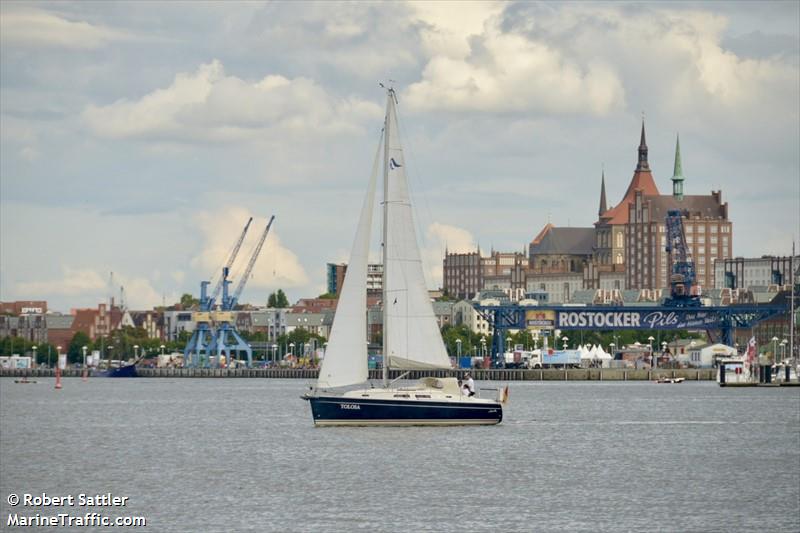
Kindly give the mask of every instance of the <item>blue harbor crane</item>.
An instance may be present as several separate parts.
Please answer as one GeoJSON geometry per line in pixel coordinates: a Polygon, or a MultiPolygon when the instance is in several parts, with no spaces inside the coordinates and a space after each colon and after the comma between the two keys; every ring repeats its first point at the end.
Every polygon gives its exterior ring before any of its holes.
{"type": "Polygon", "coordinates": [[[194,319],[196,327],[184,350],[184,359],[188,367],[208,366],[210,352],[209,347],[214,337],[214,333],[211,327],[211,313],[214,309],[217,297],[226,281],[229,272],[238,254],[253,219],[251,216],[234,245],[228,258],[221,271],[221,275],[210,297],[208,292],[209,281],[202,281],[201,286],[199,312],[194,313],[194,319]]]}
{"type": "Polygon", "coordinates": [[[234,311],[240,297],[249,279],[275,217],[272,215],[252,252],[246,268],[240,277],[233,295],[229,295],[228,290],[231,281],[227,279],[228,271],[223,271],[221,310],[212,313],[212,318],[216,326],[208,347],[209,353],[216,355],[216,360],[220,362],[223,354],[229,362],[232,353],[237,355],[241,352],[245,352],[247,359],[247,366],[252,367],[252,347],[240,336],[235,327],[235,316],[234,311]]]}
{"type": "Polygon", "coordinates": [[[686,241],[681,210],[669,210],[666,217],[666,245],[665,250],[669,256],[672,267],[670,279],[670,296],[664,300],[664,305],[670,307],[698,307],[701,303],[699,297],[693,290],[695,282],[695,268],[686,241]]]}

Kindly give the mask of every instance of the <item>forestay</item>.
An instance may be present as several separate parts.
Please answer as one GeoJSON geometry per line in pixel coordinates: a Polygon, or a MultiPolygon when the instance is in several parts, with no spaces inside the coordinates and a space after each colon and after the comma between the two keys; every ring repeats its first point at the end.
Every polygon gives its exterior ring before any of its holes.
{"type": "Polygon", "coordinates": [[[427,289],[415,231],[407,182],[406,168],[402,150],[399,140],[394,99],[390,97],[387,115],[387,123],[389,144],[388,151],[389,186],[385,196],[388,208],[384,275],[385,291],[386,321],[384,328],[389,367],[401,369],[422,368],[450,368],[450,361],[445,349],[427,289]]]}

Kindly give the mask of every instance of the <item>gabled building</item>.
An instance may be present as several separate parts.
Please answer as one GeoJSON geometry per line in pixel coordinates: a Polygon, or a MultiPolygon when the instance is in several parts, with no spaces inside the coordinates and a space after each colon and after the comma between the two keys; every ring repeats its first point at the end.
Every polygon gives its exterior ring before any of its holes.
{"type": "Polygon", "coordinates": [[[640,143],[638,150],[638,162],[632,178],[621,201],[613,207],[606,208],[605,177],[603,172],[601,183],[601,194],[598,220],[595,224],[595,238],[594,261],[600,271],[608,271],[613,270],[624,271],[627,263],[626,227],[629,222],[630,212],[630,207],[635,200],[637,191],[644,195],[651,196],[656,196],[660,194],[652,175],[649,165],[644,121],[642,123],[640,143]]]}
{"type": "Polygon", "coordinates": [[[124,313],[123,309],[115,305],[113,297],[110,303],[110,307],[105,303],[99,303],[97,309],[90,308],[78,309],[74,309],[70,312],[75,318],[73,324],[73,332],[81,331],[85,333],[93,340],[102,337],[108,337],[112,331],[119,330],[123,322],[124,313]]]}
{"type": "Polygon", "coordinates": [[[669,287],[673,259],[665,250],[667,236],[665,222],[668,211],[680,210],[689,254],[694,263],[696,282],[699,290],[714,287],[714,276],[713,265],[716,260],[730,258],[732,246],[732,224],[728,219],[728,204],[722,202],[721,191],[711,191],[711,195],[685,195],[683,188],[684,179],[680,151],[679,139],[676,145],[672,195],[651,195],[640,189],[634,191],[633,201],[628,205],[628,223],[626,227],[626,256],[628,260],[626,267],[626,284],[628,288],[646,288],[653,289],[669,287]]]}
{"type": "Polygon", "coordinates": [[[128,314],[131,320],[133,327],[143,329],[146,333],[148,338],[155,339],[164,339],[164,326],[163,313],[155,310],[147,311],[129,311],[128,314]]]}

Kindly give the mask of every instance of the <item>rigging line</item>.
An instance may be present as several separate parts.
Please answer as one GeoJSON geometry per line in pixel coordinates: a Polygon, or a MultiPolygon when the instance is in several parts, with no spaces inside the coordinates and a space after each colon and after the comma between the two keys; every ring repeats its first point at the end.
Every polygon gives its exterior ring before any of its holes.
{"type": "MultiPolygon", "coordinates": [[[[426,218],[429,228],[433,223],[433,216],[428,201],[427,196],[424,192],[424,182],[419,171],[417,169],[416,161],[413,155],[415,151],[411,138],[406,132],[404,125],[396,114],[395,115],[398,134],[401,140],[408,140],[410,150],[403,153],[406,160],[406,174],[411,176],[419,186],[420,195],[414,193],[415,189],[410,180],[406,180],[408,185],[409,203],[414,198],[421,198],[424,209],[424,216],[415,217],[415,222],[418,232],[418,243],[421,249],[427,249],[427,241],[423,227],[422,219],[426,218]],[[410,159],[412,165],[408,165],[410,159]]],[[[427,279],[424,259],[423,262],[423,274],[427,288],[427,279]]]]}

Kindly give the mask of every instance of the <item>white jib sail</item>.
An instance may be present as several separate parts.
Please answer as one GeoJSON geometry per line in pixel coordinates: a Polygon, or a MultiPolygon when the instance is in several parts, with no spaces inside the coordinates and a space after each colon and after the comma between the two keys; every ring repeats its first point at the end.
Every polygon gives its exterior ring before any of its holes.
{"type": "Polygon", "coordinates": [[[388,123],[389,133],[389,189],[387,194],[388,214],[386,252],[386,263],[384,267],[384,282],[386,286],[386,323],[384,327],[389,366],[398,369],[427,368],[450,368],[451,364],[444,345],[427,289],[412,214],[412,209],[408,189],[405,163],[399,139],[394,101],[390,95],[388,123]]]}
{"type": "Polygon", "coordinates": [[[358,225],[328,342],[316,385],[322,388],[340,387],[366,382],[368,375],[368,364],[366,318],[366,293],[368,260],[370,236],[375,200],[376,183],[382,142],[380,142],[373,167],[367,191],[361,211],[358,225]]]}

